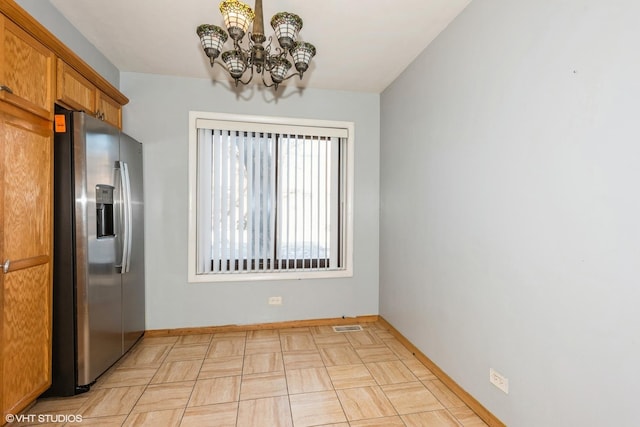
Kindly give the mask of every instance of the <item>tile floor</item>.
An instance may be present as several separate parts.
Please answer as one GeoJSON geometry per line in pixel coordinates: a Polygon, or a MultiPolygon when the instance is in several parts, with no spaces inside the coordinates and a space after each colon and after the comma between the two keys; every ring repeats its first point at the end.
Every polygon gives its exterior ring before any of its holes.
{"type": "MultiPolygon", "coordinates": [[[[379,323],[370,323],[360,332],[336,333],[331,326],[145,338],[127,355],[101,377],[88,393],[69,398],[41,399],[24,414],[30,414],[65,415],[82,415],[82,423],[60,423],[51,425],[139,426],[292,427],[325,426],[339,427],[448,426],[478,427],[486,425],[379,323]]],[[[14,425],[43,425],[24,423],[14,425]]]]}

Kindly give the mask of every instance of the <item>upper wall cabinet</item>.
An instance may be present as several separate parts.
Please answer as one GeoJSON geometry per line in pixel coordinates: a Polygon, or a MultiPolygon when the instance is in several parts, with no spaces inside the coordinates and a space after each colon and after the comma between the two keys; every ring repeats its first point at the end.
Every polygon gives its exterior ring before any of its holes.
{"type": "Polygon", "coordinates": [[[109,123],[121,129],[122,106],[117,102],[100,90],[88,80],[70,66],[60,59],[58,59],[57,66],[57,74],[56,97],[57,102],[71,109],[83,111],[109,123]]]}
{"type": "Polygon", "coordinates": [[[57,64],[57,74],[56,97],[58,102],[72,109],[83,111],[92,115],[96,113],[96,87],[79,73],[69,66],[62,60],[58,59],[57,64]]]}
{"type": "Polygon", "coordinates": [[[97,102],[96,100],[98,118],[106,122],[110,123],[119,128],[121,128],[122,118],[122,106],[101,91],[97,91],[97,96],[96,94],[97,102]]]}
{"type": "Polygon", "coordinates": [[[0,46],[0,98],[23,109],[47,119],[52,119],[54,106],[55,56],[51,51],[24,31],[11,21],[0,15],[0,33],[2,38],[0,46]]]}

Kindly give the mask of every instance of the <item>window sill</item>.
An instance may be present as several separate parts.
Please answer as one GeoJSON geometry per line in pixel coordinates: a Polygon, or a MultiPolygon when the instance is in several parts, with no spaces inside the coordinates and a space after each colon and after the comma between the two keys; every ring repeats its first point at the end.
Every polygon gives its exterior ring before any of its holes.
{"type": "Polygon", "coordinates": [[[338,278],[353,277],[353,272],[349,269],[343,270],[321,271],[296,271],[284,272],[280,271],[272,272],[261,272],[257,273],[247,272],[221,273],[189,274],[188,283],[195,283],[237,282],[241,281],[245,282],[258,281],[283,280],[298,280],[338,278]]]}

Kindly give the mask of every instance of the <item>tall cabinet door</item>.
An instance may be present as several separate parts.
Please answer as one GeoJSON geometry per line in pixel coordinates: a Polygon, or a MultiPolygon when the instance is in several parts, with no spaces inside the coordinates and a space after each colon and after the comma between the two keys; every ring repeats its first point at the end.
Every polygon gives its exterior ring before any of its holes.
{"type": "Polygon", "coordinates": [[[35,118],[32,114],[0,101],[0,257],[3,267],[0,273],[1,280],[0,306],[3,314],[0,324],[1,354],[0,392],[3,416],[9,413],[17,413],[48,388],[51,381],[50,360],[51,356],[52,258],[52,196],[53,138],[51,122],[35,118]]]}

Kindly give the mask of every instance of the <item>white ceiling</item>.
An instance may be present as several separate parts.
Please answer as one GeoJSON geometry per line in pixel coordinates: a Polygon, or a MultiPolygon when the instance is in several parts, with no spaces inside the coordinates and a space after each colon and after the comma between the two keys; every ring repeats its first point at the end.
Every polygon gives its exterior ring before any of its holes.
{"type": "MultiPolygon", "coordinates": [[[[314,44],[318,52],[301,83],[297,78],[289,80],[287,85],[325,89],[358,91],[379,93],[385,89],[447,25],[469,4],[471,0],[406,0],[399,2],[388,0],[320,0],[315,2],[299,0],[263,0],[266,37],[273,35],[269,22],[272,15],[281,11],[296,13],[304,20],[304,26],[300,33],[300,39],[314,44]]],[[[228,79],[217,64],[212,70],[201,48],[195,27],[204,23],[225,27],[216,0],[49,0],[61,13],[122,72],[136,72],[201,78],[228,79]]],[[[232,42],[226,41],[225,50],[230,48],[232,42]]],[[[253,0],[245,0],[253,8],[253,0]]]]}

